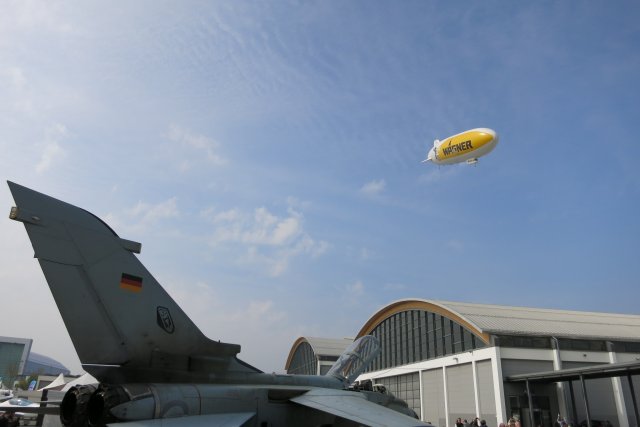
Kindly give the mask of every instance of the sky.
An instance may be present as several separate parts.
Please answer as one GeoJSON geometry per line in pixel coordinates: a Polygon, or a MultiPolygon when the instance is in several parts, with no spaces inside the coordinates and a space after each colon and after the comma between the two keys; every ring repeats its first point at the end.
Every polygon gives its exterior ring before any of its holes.
{"type": "MultiPolygon", "coordinates": [[[[640,174],[637,132],[640,115],[640,3],[595,1],[535,2],[482,1],[202,1],[72,2],[3,0],[0,18],[0,176],[89,210],[107,222],[121,237],[143,243],[139,258],[208,337],[242,345],[241,359],[267,372],[281,372],[292,344],[300,336],[351,338],[377,310],[395,300],[410,298],[637,314],[640,291],[640,174]],[[478,126],[495,129],[501,139],[495,150],[474,165],[439,166],[421,163],[434,141],[478,126]]],[[[14,203],[6,185],[1,184],[0,203],[8,214],[0,223],[0,288],[3,297],[0,336],[34,338],[32,351],[55,358],[76,373],[83,372],[23,227],[7,217],[14,203]]]]}

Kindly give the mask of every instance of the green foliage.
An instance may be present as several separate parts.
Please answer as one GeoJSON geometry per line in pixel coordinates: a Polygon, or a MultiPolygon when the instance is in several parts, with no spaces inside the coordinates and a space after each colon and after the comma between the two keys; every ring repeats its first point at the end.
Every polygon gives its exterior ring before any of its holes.
{"type": "Polygon", "coordinates": [[[31,381],[36,380],[37,382],[37,375],[30,375],[32,376],[27,376],[20,379],[16,382],[16,386],[18,389],[27,390],[31,381]]]}

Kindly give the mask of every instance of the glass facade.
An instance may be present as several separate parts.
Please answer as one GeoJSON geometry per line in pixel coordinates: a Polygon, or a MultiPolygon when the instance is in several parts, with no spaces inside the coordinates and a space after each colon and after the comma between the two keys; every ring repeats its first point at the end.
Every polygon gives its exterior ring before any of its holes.
{"type": "MultiPolygon", "coordinates": [[[[523,348],[546,349],[552,349],[552,339],[549,337],[545,337],[510,335],[500,335],[496,337],[495,344],[501,347],[523,348]]],[[[561,348],[564,349],[562,346],[561,344],[561,348]]]]}
{"type": "Polygon", "coordinates": [[[382,352],[370,365],[368,372],[394,367],[485,347],[484,342],[465,327],[450,319],[439,314],[421,310],[409,310],[394,314],[383,321],[370,333],[380,341],[382,352]]]}
{"type": "Polygon", "coordinates": [[[613,347],[616,352],[623,352],[640,353],[640,342],[629,342],[615,341],[617,342],[613,342],[613,347]]]}
{"type": "Polygon", "coordinates": [[[310,344],[306,342],[302,342],[297,348],[293,356],[287,372],[288,374],[307,375],[317,375],[317,360],[310,344]]]}
{"type": "Polygon", "coordinates": [[[12,388],[14,380],[18,379],[18,377],[22,372],[21,362],[25,349],[25,344],[12,342],[0,342],[0,381],[4,383],[5,387],[12,388]]]}
{"type": "Polygon", "coordinates": [[[588,351],[599,351],[603,352],[607,351],[607,346],[606,341],[602,340],[594,340],[572,339],[562,339],[562,337],[559,341],[560,349],[563,350],[588,351]]]}
{"type": "MultiPolygon", "coordinates": [[[[502,347],[545,349],[554,348],[554,338],[547,336],[506,335],[497,335],[495,341],[496,345],[502,347]]],[[[558,338],[558,342],[560,350],[586,351],[603,352],[608,351],[607,340],[595,340],[564,338],[558,338]]],[[[613,350],[617,352],[640,352],[640,343],[636,342],[611,342],[613,350]]]]}
{"type": "Polygon", "coordinates": [[[376,384],[383,384],[392,394],[406,402],[410,408],[414,410],[421,417],[420,390],[419,373],[414,373],[392,377],[376,379],[376,384]]]}

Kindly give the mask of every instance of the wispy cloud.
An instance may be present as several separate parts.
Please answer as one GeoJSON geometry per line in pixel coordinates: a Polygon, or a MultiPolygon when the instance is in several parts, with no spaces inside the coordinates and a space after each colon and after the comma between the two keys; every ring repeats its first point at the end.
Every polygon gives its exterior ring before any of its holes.
{"type": "Polygon", "coordinates": [[[7,77],[7,82],[12,89],[18,91],[22,90],[26,87],[27,81],[26,77],[22,68],[15,66],[10,66],[3,70],[3,74],[7,77]]]}
{"type": "Polygon", "coordinates": [[[222,295],[217,291],[214,283],[199,281],[192,283],[182,275],[162,278],[168,292],[185,311],[207,337],[231,343],[241,344],[242,350],[239,357],[261,369],[281,371],[286,359],[286,354],[294,339],[301,334],[299,322],[292,322],[286,310],[287,306],[268,298],[251,298],[229,301],[227,296],[222,295]],[[272,348],[277,350],[265,353],[264,348],[272,348]]]}
{"type": "Polygon", "coordinates": [[[49,170],[54,163],[63,159],[67,155],[60,142],[67,136],[68,132],[66,127],[60,123],[56,123],[47,129],[45,139],[41,151],[40,159],[35,168],[37,173],[41,174],[49,170]]]}
{"type": "Polygon", "coordinates": [[[0,61],[0,78],[3,83],[0,87],[0,92],[3,102],[0,106],[0,112],[7,114],[31,114],[34,110],[32,99],[33,97],[29,88],[27,77],[23,68],[14,64],[8,65],[3,65],[0,61]]]}
{"type": "Polygon", "coordinates": [[[287,270],[292,259],[303,254],[313,257],[318,257],[327,251],[329,244],[325,241],[316,241],[304,230],[304,216],[290,206],[286,216],[279,216],[272,213],[265,207],[260,207],[249,213],[234,209],[218,212],[212,209],[203,210],[202,216],[207,216],[214,226],[214,231],[210,243],[215,246],[233,243],[245,248],[244,261],[250,263],[264,266],[271,276],[279,276],[287,270]]]}
{"type": "Polygon", "coordinates": [[[105,216],[105,221],[111,226],[122,231],[140,233],[154,226],[160,222],[179,218],[181,214],[179,210],[176,196],[169,199],[155,203],[139,201],[132,207],[120,213],[110,213],[105,216]]]}
{"type": "Polygon", "coordinates": [[[192,132],[178,125],[172,124],[169,128],[166,136],[169,141],[180,145],[181,158],[179,160],[179,169],[183,171],[190,170],[193,164],[203,159],[210,164],[220,166],[228,163],[228,159],[218,153],[220,146],[218,142],[206,136],[192,132]]]}
{"type": "Polygon", "coordinates": [[[42,4],[38,2],[28,1],[11,1],[9,7],[5,7],[5,12],[0,20],[0,34],[5,33],[12,33],[30,31],[36,30],[53,34],[60,33],[68,33],[73,31],[73,26],[66,18],[63,13],[59,4],[47,3],[42,4]]]}
{"type": "Polygon", "coordinates": [[[177,206],[177,197],[173,197],[165,201],[155,204],[151,204],[143,202],[138,202],[137,205],[128,212],[133,218],[138,218],[141,223],[146,224],[162,219],[173,218],[180,216],[177,206]]]}
{"type": "Polygon", "coordinates": [[[301,215],[291,210],[287,218],[280,218],[272,214],[264,206],[254,210],[251,216],[234,209],[213,214],[211,219],[216,225],[214,243],[229,242],[238,242],[253,245],[282,246],[289,243],[299,237],[303,232],[301,228],[301,215]]]}
{"type": "Polygon", "coordinates": [[[272,324],[283,320],[286,316],[285,312],[277,310],[277,309],[273,301],[269,300],[255,300],[249,302],[246,308],[239,310],[230,317],[230,320],[236,321],[249,320],[255,324],[267,322],[267,323],[272,324]]]}
{"type": "Polygon", "coordinates": [[[361,279],[351,282],[336,286],[336,292],[340,297],[340,302],[347,305],[351,306],[360,302],[362,302],[362,299],[365,294],[365,286],[361,279]]]}
{"type": "Polygon", "coordinates": [[[375,196],[381,194],[385,190],[386,184],[385,179],[381,179],[375,180],[369,182],[365,184],[361,187],[360,192],[368,196],[375,196]]]}
{"type": "Polygon", "coordinates": [[[345,289],[346,293],[351,297],[359,297],[363,295],[365,290],[365,285],[359,280],[352,283],[347,284],[344,289],[345,289]]]}
{"type": "Polygon", "coordinates": [[[430,185],[433,184],[457,175],[461,171],[460,165],[446,166],[434,168],[432,165],[427,165],[434,169],[422,174],[418,178],[418,183],[430,185]]]}
{"type": "Polygon", "coordinates": [[[388,283],[383,286],[383,290],[394,292],[400,291],[404,291],[407,287],[407,286],[401,283],[388,283]]]}

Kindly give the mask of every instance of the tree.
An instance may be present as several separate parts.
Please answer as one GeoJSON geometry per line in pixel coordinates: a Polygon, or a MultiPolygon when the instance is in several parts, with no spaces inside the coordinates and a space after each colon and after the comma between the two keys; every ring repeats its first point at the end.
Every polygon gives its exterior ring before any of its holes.
{"type": "Polygon", "coordinates": [[[4,374],[3,382],[7,388],[14,389],[14,382],[18,379],[19,369],[19,362],[15,361],[8,364],[5,370],[4,374]]]}

